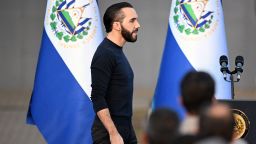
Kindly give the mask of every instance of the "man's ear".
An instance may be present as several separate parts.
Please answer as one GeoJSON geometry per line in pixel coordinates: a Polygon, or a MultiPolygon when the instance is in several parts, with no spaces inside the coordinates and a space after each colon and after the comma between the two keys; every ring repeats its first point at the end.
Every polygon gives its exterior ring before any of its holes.
{"type": "Polygon", "coordinates": [[[113,22],[113,27],[111,28],[117,31],[121,31],[121,23],[119,22],[113,22]]]}

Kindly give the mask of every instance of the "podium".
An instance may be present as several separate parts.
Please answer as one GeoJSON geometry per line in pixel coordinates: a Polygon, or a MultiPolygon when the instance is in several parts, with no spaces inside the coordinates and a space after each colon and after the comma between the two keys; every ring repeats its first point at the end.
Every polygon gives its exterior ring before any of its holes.
{"type": "MultiPolygon", "coordinates": [[[[244,135],[244,139],[249,143],[252,144],[256,144],[256,101],[237,100],[236,100],[217,100],[220,102],[228,104],[233,110],[238,111],[239,115],[241,115],[241,118],[245,116],[246,117],[248,118],[249,124],[248,128],[245,130],[247,133],[248,134],[244,135]]],[[[240,126],[243,128],[247,128],[246,123],[245,123],[240,126]]],[[[243,120],[241,120],[242,122],[240,123],[243,123],[243,120]]],[[[233,112],[234,114],[234,111],[233,112]]]]}

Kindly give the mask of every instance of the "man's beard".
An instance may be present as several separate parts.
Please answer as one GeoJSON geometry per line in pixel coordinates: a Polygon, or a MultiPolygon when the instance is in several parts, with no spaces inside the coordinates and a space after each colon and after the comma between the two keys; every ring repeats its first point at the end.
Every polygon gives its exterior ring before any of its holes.
{"type": "Polygon", "coordinates": [[[124,39],[128,42],[136,42],[137,38],[137,34],[135,37],[131,36],[134,35],[132,34],[138,31],[138,29],[134,30],[135,31],[130,32],[125,28],[121,25],[121,29],[122,27],[121,32],[121,33],[124,39]]]}

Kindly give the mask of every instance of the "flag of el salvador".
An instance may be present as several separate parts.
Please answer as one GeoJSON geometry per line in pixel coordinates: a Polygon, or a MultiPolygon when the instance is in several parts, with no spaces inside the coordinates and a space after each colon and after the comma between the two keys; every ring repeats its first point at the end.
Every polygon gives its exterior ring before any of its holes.
{"type": "Polygon", "coordinates": [[[102,31],[98,6],[96,0],[48,0],[47,5],[40,51],[32,95],[27,116],[27,122],[36,125],[48,144],[87,144],[92,143],[91,136],[91,126],[95,115],[92,107],[92,103],[90,99],[91,91],[91,75],[90,66],[92,58],[97,47],[103,39],[103,35],[102,31]]]}
{"type": "Polygon", "coordinates": [[[172,0],[172,3],[170,11],[169,22],[165,44],[158,80],[153,100],[153,109],[161,107],[168,107],[178,112],[179,116],[183,119],[185,112],[179,99],[180,93],[180,81],[187,72],[191,70],[208,72],[214,79],[216,83],[216,90],[215,97],[218,99],[231,99],[230,84],[224,81],[222,74],[220,71],[219,58],[222,55],[228,55],[224,23],[224,20],[222,8],[222,0],[172,0]]]}

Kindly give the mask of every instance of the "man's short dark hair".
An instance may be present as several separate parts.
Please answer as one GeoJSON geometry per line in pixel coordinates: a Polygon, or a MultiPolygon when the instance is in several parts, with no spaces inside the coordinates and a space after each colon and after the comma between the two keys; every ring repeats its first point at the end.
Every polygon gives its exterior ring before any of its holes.
{"type": "Polygon", "coordinates": [[[231,142],[232,140],[234,124],[234,118],[229,106],[225,104],[217,103],[210,106],[207,106],[202,109],[201,109],[200,113],[199,122],[199,138],[202,139],[213,137],[219,137],[223,139],[228,142],[231,142]]]}
{"type": "Polygon", "coordinates": [[[215,83],[213,79],[208,73],[204,72],[190,71],[192,72],[187,73],[183,79],[182,78],[180,89],[181,87],[181,94],[183,102],[183,104],[185,108],[188,112],[198,114],[200,109],[203,105],[212,103],[213,97],[214,99],[215,87],[215,83]]]}
{"type": "Polygon", "coordinates": [[[103,17],[103,22],[107,33],[111,31],[112,31],[112,26],[114,22],[119,21],[117,22],[122,22],[125,16],[121,10],[123,8],[133,8],[133,7],[130,3],[124,2],[120,2],[122,3],[118,3],[114,4],[107,8],[107,9],[103,17]]]}
{"type": "Polygon", "coordinates": [[[168,144],[178,135],[179,119],[176,113],[175,112],[170,110],[171,109],[163,108],[159,108],[161,109],[156,109],[156,110],[152,112],[148,120],[146,131],[146,132],[148,136],[148,140],[149,144],[168,144]]]}

